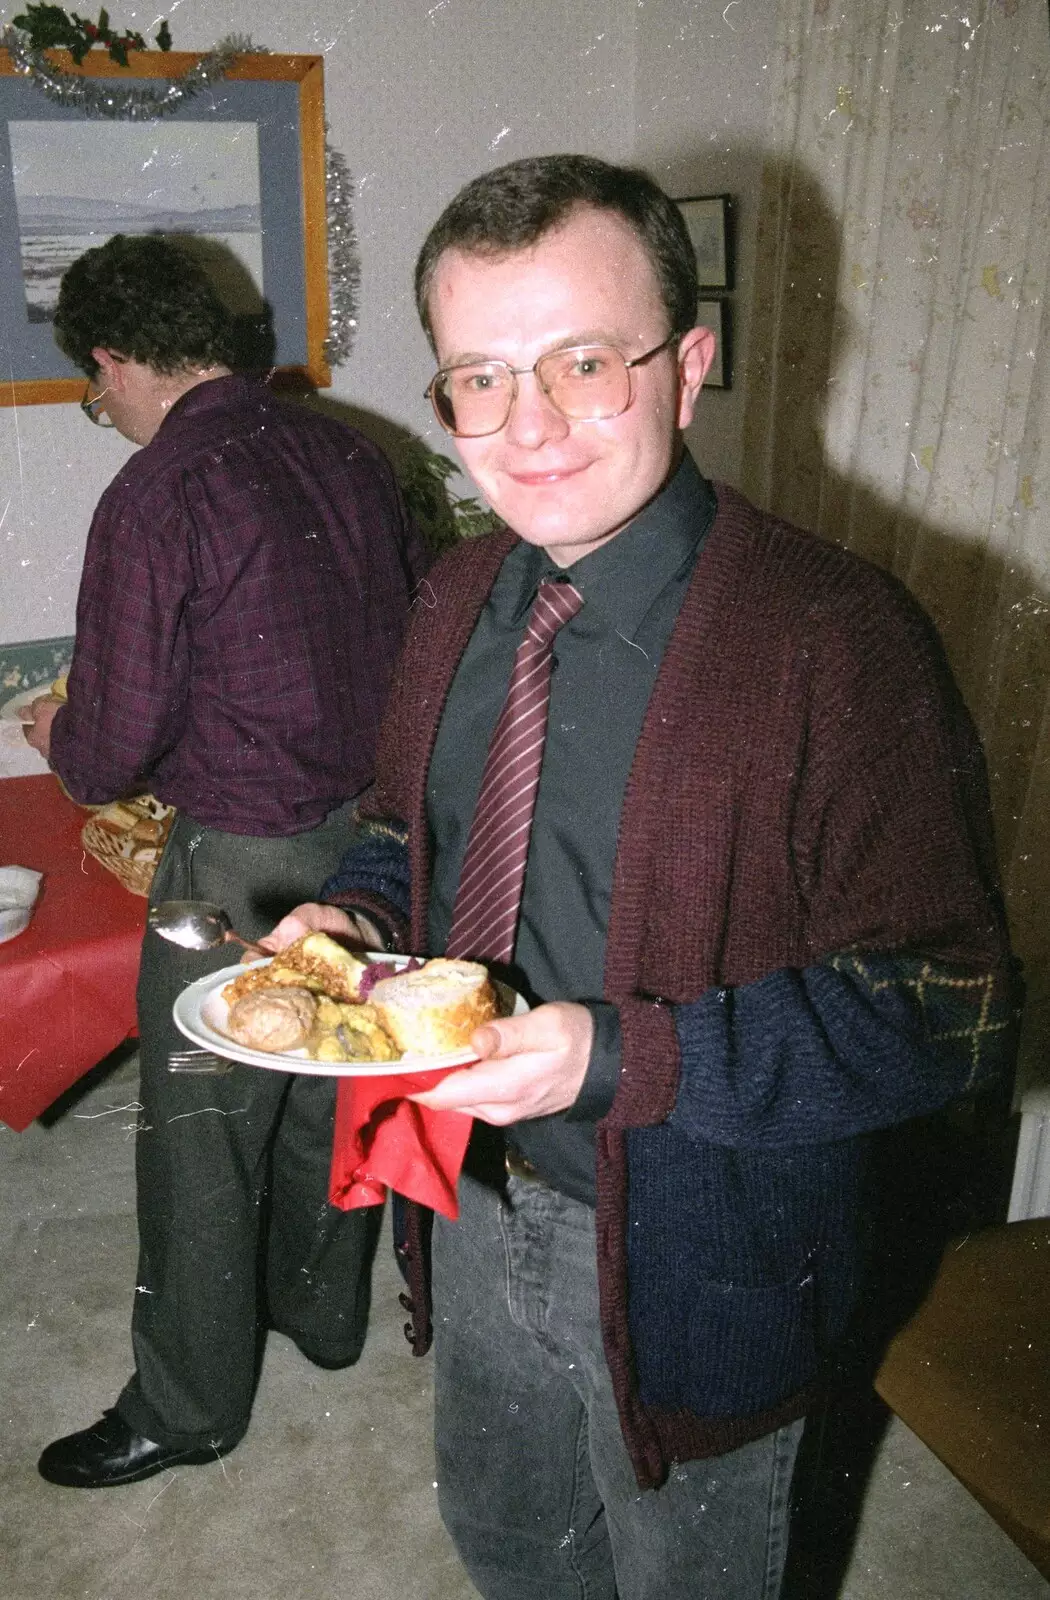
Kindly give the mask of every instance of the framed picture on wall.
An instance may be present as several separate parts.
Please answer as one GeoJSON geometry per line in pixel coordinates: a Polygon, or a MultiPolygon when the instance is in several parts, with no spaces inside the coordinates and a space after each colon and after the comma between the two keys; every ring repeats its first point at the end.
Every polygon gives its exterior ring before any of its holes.
{"type": "Polygon", "coordinates": [[[731,363],[729,302],[723,299],[699,301],[697,319],[698,326],[707,327],[715,334],[716,350],[715,358],[704,380],[704,387],[727,389],[731,387],[731,363]]]}
{"type": "MultiPolygon", "coordinates": [[[[192,248],[238,320],[245,366],[272,367],[317,387],[331,382],[324,354],[328,309],[323,68],[322,57],[249,54],[236,57],[229,71],[165,116],[147,119],[99,116],[49,100],[28,78],[15,73],[9,53],[0,49],[0,405],[80,401],[86,380],[53,343],[52,324],[61,276],[75,258],[117,233],[140,234],[156,231],[192,236],[192,248]]],[[[134,78],[177,80],[202,58],[187,53],[132,52],[125,70],[100,49],[90,51],[78,68],[64,51],[49,54],[61,68],[123,87],[134,78]]]]}
{"type": "Polygon", "coordinates": [[[683,198],[676,201],[685,221],[696,256],[700,289],[727,290],[733,287],[732,277],[733,271],[731,229],[731,197],[727,195],[683,198]]]}

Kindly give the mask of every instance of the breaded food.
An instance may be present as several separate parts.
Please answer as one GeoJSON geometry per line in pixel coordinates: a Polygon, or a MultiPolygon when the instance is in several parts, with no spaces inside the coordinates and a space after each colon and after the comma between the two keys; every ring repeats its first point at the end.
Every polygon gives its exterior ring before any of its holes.
{"type": "Polygon", "coordinates": [[[280,955],[280,964],[297,972],[307,981],[307,986],[338,1000],[352,1002],[360,999],[359,988],[360,980],[368,965],[361,957],[346,949],[325,933],[311,933],[289,945],[280,955]]]}
{"type": "Polygon", "coordinates": [[[344,1003],[320,999],[314,1029],[306,1045],[310,1056],[320,1061],[339,1062],[355,1061],[374,1062],[392,1061],[399,1058],[400,1052],[395,1043],[382,1026],[375,1008],[369,1003],[344,1003]]]}
{"type": "Polygon", "coordinates": [[[231,1006],[243,996],[261,987],[292,985],[345,1002],[353,1002],[359,998],[359,984],[368,964],[324,933],[311,933],[290,944],[266,967],[251,967],[224,987],[223,996],[231,1006]]]}
{"type": "Polygon", "coordinates": [[[282,955],[270,963],[260,962],[254,963],[223,987],[222,996],[231,1007],[245,996],[262,989],[286,986],[309,988],[302,974],[280,964],[284,960],[282,955]]]}
{"type": "Polygon", "coordinates": [[[475,1028],[499,1016],[498,999],[485,967],[481,963],[437,957],[425,963],[421,968],[383,979],[372,988],[369,997],[382,1024],[404,1055],[434,1056],[466,1047],[475,1028]]]}
{"type": "Polygon", "coordinates": [[[266,1052],[286,1052],[304,1046],[316,1021],[317,1001],[307,989],[288,986],[275,987],[259,988],[237,1000],[228,1013],[225,1032],[238,1043],[249,1048],[266,1052]]]}

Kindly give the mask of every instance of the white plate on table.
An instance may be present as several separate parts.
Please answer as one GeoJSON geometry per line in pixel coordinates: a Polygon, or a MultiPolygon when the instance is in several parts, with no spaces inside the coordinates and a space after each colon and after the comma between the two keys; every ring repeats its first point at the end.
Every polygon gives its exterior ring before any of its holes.
{"type": "Polygon", "coordinates": [[[49,684],[45,683],[26,690],[19,691],[0,706],[0,777],[26,776],[49,772],[48,762],[25,740],[23,714],[28,715],[28,708],[33,700],[49,692],[49,684]]]}
{"type": "Polygon", "coordinates": [[[34,700],[49,695],[50,683],[41,683],[40,685],[19,691],[0,706],[0,719],[18,724],[28,721],[28,709],[34,700]]]}
{"type": "MultiPolygon", "coordinates": [[[[210,974],[189,985],[175,1001],[172,1017],[180,1031],[195,1044],[226,1059],[271,1070],[322,1076],[346,1077],[387,1076],[425,1072],[472,1064],[478,1059],[469,1047],[435,1056],[405,1056],[389,1062],[359,1061],[327,1062],[310,1059],[303,1047],[291,1052],[264,1052],[239,1045],[222,1031],[229,1010],[221,991],[233,979],[248,969],[243,963],[210,974]]],[[[493,979],[506,1014],[520,1015],[530,1010],[525,998],[493,979]]],[[[368,952],[366,959],[402,968],[412,957],[368,952]]],[[[256,961],[250,964],[253,969],[264,964],[256,961]]]]}

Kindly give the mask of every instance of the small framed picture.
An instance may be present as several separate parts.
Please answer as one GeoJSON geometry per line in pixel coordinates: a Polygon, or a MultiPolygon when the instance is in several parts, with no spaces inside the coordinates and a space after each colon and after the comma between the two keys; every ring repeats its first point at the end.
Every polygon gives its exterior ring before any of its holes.
{"type": "Polygon", "coordinates": [[[704,380],[704,386],[727,389],[731,387],[731,362],[729,302],[723,298],[698,302],[697,325],[708,328],[715,334],[716,350],[715,358],[704,380]]]}
{"type": "Polygon", "coordinates": [[[731,197],[727,195],[683,198],[676,202],[682,214],[695,250],[700,288],[726,290],[732,289],[731,197]]]}

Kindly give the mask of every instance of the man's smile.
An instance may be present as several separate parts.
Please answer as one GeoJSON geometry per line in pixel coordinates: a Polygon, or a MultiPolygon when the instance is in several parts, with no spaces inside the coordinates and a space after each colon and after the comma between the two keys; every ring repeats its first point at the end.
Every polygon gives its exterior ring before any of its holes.
{"type": "Polygon", "coordinates": [[[524,469],[504,468],[505,475],[517,483],[527,487],[559,484],[580,475],[587,470],[591,463],[587,462],[577,466],[554,467],[546,469],[524,469]]]}

